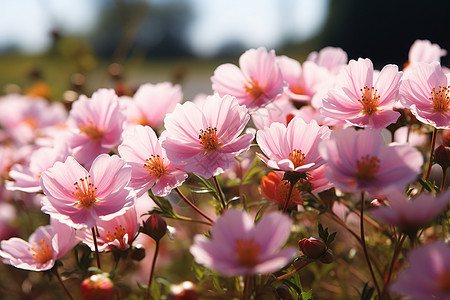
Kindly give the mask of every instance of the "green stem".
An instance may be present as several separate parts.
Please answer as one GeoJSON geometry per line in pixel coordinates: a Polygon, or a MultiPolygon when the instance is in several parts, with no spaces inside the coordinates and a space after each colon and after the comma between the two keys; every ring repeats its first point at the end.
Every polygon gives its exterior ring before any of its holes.
{"type": "Polygon", "coordinates": [[[244,278],[244,288],[242,298],[242,300],[247,300],[248,298],[248,293],[250,281],[250,275],[245,275],[244,278]]]}
{"type": "Polygon", "coordinates": [[[159,249],[159,241],[156,241],[156,246],[154,255],[152,263],[151,271],[149,277],[148,285],[147,287],[146,300],[149,300],[150,298],[150,293],[151,285],[153,277],[155,267],[156,263],[156,261],[159,249]]]}
{"type": "Polygon", "coordinates": [[[394,251],[393,257],[389,268],[388,275],[385,283],[384,284],[383,290],[380,297],[380,300],[382,300],[385,298],[391,278],[394,266],[399,254],[403,244],[407,236],[406,235],[402,235],[399,242],[398,242],[394,251]]]}
{"type": "Polygon", "coordinates": [[[274,282],[277,281],[281,280],[290,276],[296,273],[302,269],[303,268],[310,264],[310,263],[314,261],[315,260],[307,260],[305,261],[294,269],[294,270],[282,275],[278,277],[274,278],[268,282],[268,286],[269,285],[274,282]]]}
{"type": "Polygon", "coordinates": [[[444,169],[443,167],[443,173],[441,185],[441,189],[440,189],[442,193],[444,191],[446,183],[447,172],[447,168],[444,169]]]}
{"type": "Polygon", "coordinates": [[[175,189],[179,196],[192,208],[198,213],[201,215],[211,223],[213,224],[215,222],[201,210],[195,205],[180,191],[178,187],[175,189]]]}
{"type": "Polygon", "coordinates": [[[74,299],[67,288],[64,284],[56,268],[53,269],[55,275],[58,280],[60,284],[63,288],[66,294],[70,300],[74,300],[74,299]]]}
{"type": "Polygon", "coordinates": [[[213,176],[213,178],[217,191],[218,192],[221,203],[223,209],[222,212],[227,209],[227,207],[225,201],[224,196],[219,184],[216,176],[213,176]]]}
{"type": "Polygon", "coordinates": [[[365,204],[364,193],[362,190],[361,195],[361,201],[360,222],[360,232],[362,244],[364,255],[370,271],[372,278],[374,284],[378,295],[382,295],[380,293],[380,289],[374,273],[371,261],[369,257],[369,255],[366,244],[364,230],[364,208],[365,204]]]}
{"type": "MultiPolygon", "coordinates": [[[[434,128],[433,131],[430,149],[430,151],[428,165],[426,174],[424,178],[424,181],[428,181],[429,178],[431,173],[433,159],[433,155],[436,142],[437,134],[438,129],[434,128]]],[[[420,194],[424,189],[423,184],[420,190],[420,194]]]]}
{"type": "Polygon", "coordinates": [[[95,253],[97,265],[98,269],[101,269],[99,254],[96,235],[95,229],[95,225],[93,228],[92,226],[92,233],[95,250],[95,253]]]}
{"type": "Polygon", "coordinates": [[[286,212],[289,205],[290,200],[293,189],[295,184],[293,182],[289,181],[290,185],[288,195],[286,200],[284,204],[282,212],[284,213],[286,212]]]}

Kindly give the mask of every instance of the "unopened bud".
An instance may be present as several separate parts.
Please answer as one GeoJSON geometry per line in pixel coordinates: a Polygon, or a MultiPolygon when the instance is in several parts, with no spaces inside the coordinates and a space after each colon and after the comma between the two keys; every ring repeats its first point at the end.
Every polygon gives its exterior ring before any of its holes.
{"type": "Polygon", "coordinates": [[[158,242],[166,233],[167,231],[167,224],[163,218],[156,213],[152,213],[152,214],[145,222],[145,233],[158,242]]]}
{"type": "Polygon", "coordinates": [[[450,129],[446,129],[442,131],[441,136],[441,140],[443,145],[449,147],[450,147],[450,129]]]}
{"type": "Polygon", "coordinates": [[[146,254],[145,249],[142,245],[139,244],[133,247],[132,247],[130,256],[133,260],[140,261],[144,258],[146,254]]]}
{"type": "Polygon", "coordinates": [[[434,156],[434,162],[438,164],[442,167],[443,170],[446,170],[450,165],[450,147],[448,146],[440,145],[439,147],[435,149],[434,156]]]}
{"type": "Polygon", "coordinates": [[[285,285],[280,285],[280,286],[276,288],[276,292],[280,299],[285,300],[292,300],[292,296],[290,292],[288,287],[285,285]]]}
{"type": "Polygon", "coordinates": [[[319,258],[320,262],[321,262],[325,264],[329,264],[333,262],[334,260],[334,255],[331,249],[329,249],[319,258]]]}
{"type": "Polygon", "coordinates": [[[198,298],[198,293],[193,283],[189,281],[185,281],[177,285],[172,285],[171,287],[171,291],[172,297],[169,299],[174,300],[197,300],[198,298]]]}
{"type": "Polygon", "coordinates": [[[113,299],[114,293],[114,288],[113,283],[109,277],[107,273],[102,273],[100,274],[95,274],[83,280],[81,284],[81,292],[83,300],[91,300],[102,299],[106,300],[113,299]]]}
{"type": "Polygon", "coordinates": [[[321,239],[311,237],[308,239],[304,238],[298,242],[298,244],[300,251],[304,253],[303,254],[309,258],[313,259],[317,259],[321,257],[327,250],[327,247],[324,241],[321,239]]]}

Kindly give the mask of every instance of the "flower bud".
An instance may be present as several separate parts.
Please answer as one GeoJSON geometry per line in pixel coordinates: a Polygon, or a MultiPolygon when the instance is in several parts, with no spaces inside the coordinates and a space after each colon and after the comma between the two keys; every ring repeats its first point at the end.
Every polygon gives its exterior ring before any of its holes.
{"type": "Polygon", "coordinates": [[[291,300],[293,299],[288,287],[285,285],[280,285],[280,286],[276,288],[276,292],[280,299],[285,300],[291,300]]]}
{"type": "Polygon", "coordinates": [[[435,149],[434,156],[434,162],[438,164],[442,167],[443,170],[446,170],[450,165],[450,147],[448,146],[440,145],[439,147],[435,149]]]}
{"type": "Polygon", "coordinates": [[[329,264],[333,262],[334,260],[334,255],[331,249],[328,249],[319,259],[321,262],[325,264],[329,264]]]}
{"type": "Polygon", "coordinates": [[[197,300],[198,298],[198,293],[195,288],[195,286],[192,282],[188,281],[185,281],[177,285],[172,285],[171,287],[171,291],[172,297],[169,299],[174,300],[197,300]]]}
{"type": "Polygon", "coordinates": [[[450,147],[450,129],[446,129],[442,131],[441,136],[441,140],[443,145],[449,147],[450,147]]]}
{"type": "Polygon", "coordinates": [[[131,259],[135,260],[136,261],[141,261],[144,257],[145,259],[146,252],[144,246],[143,246],[140,244],[137,245],[131,248],[131,253],[130,255],[131,259]]]}
{"type": "Polygon", "coordinates": [[[309,258],[313,259],[317,259],[321,257],[327,250],[327,247],[324,241],[321,239],[311,237],[308,239],[304,238],[298,242],[298,244],[300,251],[304,253],[303,254],[309,258]]]}
{"type": "Polygon", "coordinates": [[[158,242],[166,233],[167,231],[167,224],[163,218],[156,213],[152,213],[152,214],[145,222],[145,233],[158,242]]]}
{"type": "Polygon", "coordinates": [[[83,280],[81,284],[81,292],[83,300],[89,300],[102,299],[106,300],[113,299],[114,294],[114,290],[113,283],[109,278],[107,273],[103,273],[101,274],[95,274],[83,280]]]}

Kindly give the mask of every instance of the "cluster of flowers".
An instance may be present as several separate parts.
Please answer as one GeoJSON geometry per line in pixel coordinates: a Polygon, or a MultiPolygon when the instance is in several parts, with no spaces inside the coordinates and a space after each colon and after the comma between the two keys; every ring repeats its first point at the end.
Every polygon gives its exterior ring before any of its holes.
{"type": "MultiPolygon", "coordinates": [[[[157,211],[164,217],[181,218],[160,203],[165,199],[182,199],[201,216],[205,234],[196,235],[189,250],[196,263],[224,277],[236,277],[243,281],[228,296],[241,292],[243,298],[257,298],[265,293],[286,293],[309,299],[291,282],[287,287],[285,279],[297,273],[312,261],[331,263],[334,255],[329,246],[336,236],[319,226],[319,236],[302,239],[292,229],[302,221],[301,215],[313,211],[327,215],[355,237],[363,251],[370,275],[366,297],[377,294],[383,300],[391,294],[407,295],[417,299],[450,299],[450,246],[442,241],[448,238],[450,193],[445,183],[450,153],[450,71],[440,64],[440,58],[447,53],[437,45],[418,40],[411,46],[408,62],[400,72],[398,65],[386,65],[381,71],[375,70],[370,59],[349,60],[342,49],[328,47],[310,54],[304,63],[262,48],[248,50],[239,58],[239,65],[225,64],[218,67],[211,78],[214,93],[183,102],[181,87],[170,83],[144,84],[132,95],[119,97],[113,89],[99,89],[89,98],[81,94],[68,111],[61,104],[11,93],[0,99],[1,146],[0,172],[3,176],[1,210],[11,209],[8,199],[23,199],[27,206],[36,206],[50,217],[50,224],[38,227],[26,242],[3,231],[0,254],[3,262],[21,269],[36,271],[55,270],[59,261],[79,243],[88,245],[97,258],[97,267],[101,270],[99,252],[118,252],[136,248],[145,232],[156,241],[157,246],[167,227],[155,213],[141,226],[149,210],[157,211]],[[364,222],[370,222],[385,231],[395,250],[381,274],[366,244],[364,222]],[[214,202],[197,203],[204,211],[183,194],[184,184],[194,177],[204,183],[203,190],[214,202]],[[341,203],[360,208],[360,231],[353,229],[335,210],[341,203]],[[259,196],[248,199],[242,185],[256,182],[250,175],[258,164],[264,164],[266,173],[258,178],[259,196]],[[238,197],[230,198],[220,186],[232,176],[240,182],[238,197]],[[443,167],[440,188],[429,180],[433,162],[443,167]],[[435,224],[437,241],[424,240],[423,231],[431,224],[435,224]],[[408,264],[399,264],[398,257],[407,257],[408,264]],[[256,282],[254,275],[266,275],[256,282]]],[[[210,288],[192,287],[191,297],[212,295],[210,288]]],[[[3,230],[7,230],[12,214],[2,215],[3,230]]],[[[83,295],[100,285],[85,283],[83,295]]],[[[152,289],[153,262],[151,269],[148,291],[152,289]]],[[[109,297],[118,292],[111,293],[111,285],[106,285],[109,297]]]]}

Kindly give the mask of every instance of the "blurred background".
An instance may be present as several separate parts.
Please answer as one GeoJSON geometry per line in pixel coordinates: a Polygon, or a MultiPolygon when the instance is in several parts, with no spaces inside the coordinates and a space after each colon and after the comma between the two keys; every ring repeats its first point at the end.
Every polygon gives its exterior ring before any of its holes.
{"type": "MultiPolygon", "coordinates": [[[[17,0],[2,2],[2,17],[0,21],[0,81],[1,95],[10,92],[32,90],[37,93],[46,93],[46,98],[58,100],[68,97],[67,90],[89,95],[99,87],[112,87],[119,80],[132,90],[143,83],[169,81],[182,83],[186,100],[191,100],[197,93],[211,93],[210,77],[218,65],[227,62],[237,64],[239,57],[245,50],[262,46],[276,51],[277,55],[284,54],[303,62],[311,51],[317,51],[326,46],[342,47],[348,54],[349,59],[370,58],[378,69],[389,63],[402,65],[406,62],[409,48],[415,39],[427,39],[450,51],[449,29],[450,24],[445,16],[450,8],[450,1],[379,0],[375,1],[344,0],[98,0],[17,0]],[[44,81],[47,85],[46,90],[35,83],[44,81]]],[[[449,56],[443,58],[443,64],[449,66],[449,56]]]]}

